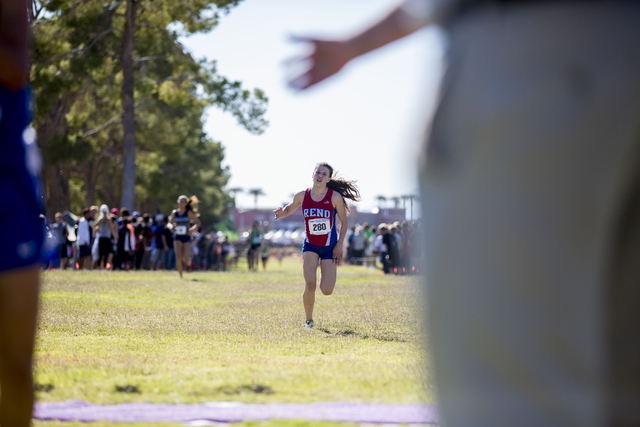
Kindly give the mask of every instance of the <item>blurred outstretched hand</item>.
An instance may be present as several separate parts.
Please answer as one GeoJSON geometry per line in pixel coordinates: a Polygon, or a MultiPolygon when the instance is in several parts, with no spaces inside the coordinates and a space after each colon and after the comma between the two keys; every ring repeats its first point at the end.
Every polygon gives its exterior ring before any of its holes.
{"type": "Polygon", "coordinates": [[[304,90],[318,83],[335,74],[343,68],[345,64],[353,58],[346,42],[335,40],[324,40],[300,37],[292,37],[293,41],[298,42],[308,43],[312,45],[312,50],[310,54],[292,58],[286,62],[287,68],[294,70],[301,68],[300,72],[290,77],[288,81],[288,85],[295,90],[304,90]]]}

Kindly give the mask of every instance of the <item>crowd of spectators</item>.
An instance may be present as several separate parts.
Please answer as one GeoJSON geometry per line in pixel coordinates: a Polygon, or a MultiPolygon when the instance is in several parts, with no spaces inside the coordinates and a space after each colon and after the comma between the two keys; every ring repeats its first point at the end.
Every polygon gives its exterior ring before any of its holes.
{"type": "MultiPolygon", "coordinates": [[[[52,224],[42,217],[46,229],[48,260],[46,267],[50,269],[105,270],[173,270],[176,266],[175,252],[173,247],[174,233],[168,217],[159,212],[152,216],[146,213],[142,214],[136,211],[131,212],[126,207],[110,210],[105,204],[99,207],[93,206],[83,209],[82,215],[78,217],[69,213],[56,213],[52,224]]],[[[238,253],[226,237],[210,233],[203,234],[200,230],[192,235],[192,258],[187,270],[227,270],[233,262],[237,262],[238,253]]]]}
{"type": "Polygon", "coordinates": [[[419,270],[420,260],[422,256],[422,245],[419,239],[419,222],[398,221],[390,224],[381,223],[377,226],[366,223],[353,225],[347,232],[346,259],[350,264],[369,266],[376,268],[378,261],[384,274],[416,274],[419,270]]]}
{"type": "MultiPolygon", "coordinates": [[[[105,270],[172,270],[176,268],[176,260],[173,246],[174,232],[168,216],[159,213],[152,215],[135,211],[131,212],[126,207],[109,209],[106,205],[86,207],[79,218],[69,213],[56,213],[52,224],[42,217],[47,233],[48,269],[105,270]]],[[[365,222],[352,227],[347,231],[345,260],[351,264],[379,268],[386,274],[417,274],[422,254],[417,222],[402,221],[389,224],[370,225],[365,222]]],[[[249,269],[256,272],[261,261],[264,270],[271,253],[281,262],[283,251],[271,250],[255,223],[248,239],[243,244],[236,246],[220,233],[198,231],[192,235],[191,258],[188,271],[203,270],[225,271],[237,263],[242,252],[246,252],[249,269]]]]}

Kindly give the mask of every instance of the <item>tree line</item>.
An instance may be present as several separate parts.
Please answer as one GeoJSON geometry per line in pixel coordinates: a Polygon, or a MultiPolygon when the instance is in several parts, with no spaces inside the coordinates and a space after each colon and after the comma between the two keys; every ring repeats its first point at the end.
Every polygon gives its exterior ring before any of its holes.
{"type": "Polygon", "coordinates": [[[224,147],[203,131],[203,118],[206,108],[213,106],[233,115],[248,132],[260,135],[268,124],[264,117],[268,100],[261,89],[246,90],[241,82],[228,79],[217,72],[215,61],[194,58],[179,42],[179,37],[213,30],[221,18],[242,0],[31,0],[29,11],[33,43],[30,78],[35,101],[34,125],[44,160],[43,173],[47,215],[51,216],[58,211],[80,212],[83,206],[105,203],[110,206],[155,213],[158,208],[164,214],[174,207],[178,194],[198,195],[203,223],[220,220],[232,198],[224,188],[229,178],[229,171],[222,166],[224,147]]]}

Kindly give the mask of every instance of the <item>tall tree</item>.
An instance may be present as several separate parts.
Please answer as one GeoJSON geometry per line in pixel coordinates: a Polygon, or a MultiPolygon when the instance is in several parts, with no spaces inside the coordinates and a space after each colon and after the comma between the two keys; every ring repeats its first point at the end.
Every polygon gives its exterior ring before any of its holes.
{"type": "Polygon", "coordinates": [[[254,188],[248,190],[248,193],[254,196],[254,206],[255,210],[257,210],[258,204],[258,197],[265,195],[264,191],[260,188],[254,188]]]}
{"type": "Polygon", "coordinates": [[[125,24],[123,36],[122,59],[121,57],[123,79],[122,80],[122,114],[123,136],[123,153],[124,161],[123,170],[122,205],[133,207],[135,198],[135,177],[136,173],[135,154],[136,143],[135,138],[135,126],[134,122],[135,118],[134,107],[134,70],[133,55],[136,24],[136,14],[139,0],[126,0],[125,24]]]}
{"type": "Polygon", "coordinates": [[[32,24],[34,45],[31,79],[37,102],[35,124],[44,156],[47,186],[48,213],[68,209],[78,211],[83,205],[104,202],[122,207],[125,190],[126,169],[134,165],[135,202],[126,202],[129,208],[149,211],[170,209],[178,195],[186,192],[199,195],[203,222],[221,217],[231,199],[223,189],[228,180],[228,170],[221,166],[224,155],[223,146],[203,133],[203,116],[207,106],[215,106],[231,113],[246,130],[259,135],[268,124],[264,119],[267,97],[258,89],[247,91],[240,83],[219,75],[214,61],[195,60],[178,41],[179,34],[210,30],[217,24],[219,11],[227,11],[239,1],[219,0],[134,0],[134,26],[127,24],[129,0],[34,0],[32,24]],[[135,34],[128,66],[125,45],[126,34],[135,34]],[[128,77],[125,68],[133,69],[133,92],[128,77]],[[132,151],[133,163],[125,161],[132,151]],[[133,140],[133,150],[125,148],[133,140]],[[129,82],[125,97],[125,81],[129,82]]]}
{"type": "Polygon", "coordinates": [[[387,199],[384,195],[379,195],[375,198],[377,199],[379,208],[382,208],[384,203],[386,203],[387,199]]]}
{"type": "Polygon", "coordinates": [[[233,205],[235,208],[236,204],[236,198],[235,200],[237,193],[244,191],[242,187],[234,187],[228,189],[228,192],[233,200],[233,205]]]}

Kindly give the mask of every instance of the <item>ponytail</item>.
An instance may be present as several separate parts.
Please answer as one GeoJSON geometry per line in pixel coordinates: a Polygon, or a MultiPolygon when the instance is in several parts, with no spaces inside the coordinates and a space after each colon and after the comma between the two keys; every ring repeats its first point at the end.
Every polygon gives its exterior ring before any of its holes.
{"type": "Polygon", "coordinates": [[[187,202],[186,209],[189,210],[193,211],[196,216],[197,217],[201,215],[199,214],[196,206],[199,202],[198,198],[194,195],[189,198],[187,202]]]}
{"type": "Polygon", "coordinates": [[[348,181],[342,178],[332,178],[333,174],[333,168],[327,163],[323,162],[316,165],[316,169],[321,166],[323,166],[329,169],[330,180],[327,183],[327,187],[339,193],[342,197],[345,209],[348,213],[350,209],[345,199],[349,199],[357,202],[361,200],[359,190],[355,183],[357,181],[348,181]]]}

